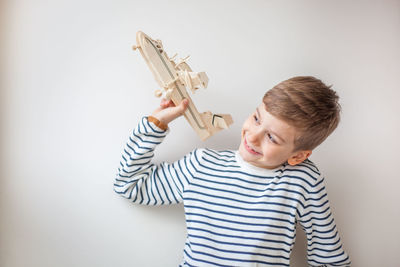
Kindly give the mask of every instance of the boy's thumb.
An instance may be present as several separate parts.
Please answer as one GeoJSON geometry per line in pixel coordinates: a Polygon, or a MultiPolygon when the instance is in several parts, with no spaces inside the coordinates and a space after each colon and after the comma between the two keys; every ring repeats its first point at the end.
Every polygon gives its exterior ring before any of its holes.
{"type": "Polygon", "coordinates": [[[168,108],[168,116],[166,116],[166,121],[169,122],[181,116],[186,110],[188,106],[189,102],[187,99],[185,99],[177,106],[168,108]]]}
{"type": "Polygon", "coordinates": [[[183,99],[181,103],[176,107],[177,114],[178,116],[183,115],[183,114],[186,110],[188,106],[189,102],[187,98],[183,99]]]}

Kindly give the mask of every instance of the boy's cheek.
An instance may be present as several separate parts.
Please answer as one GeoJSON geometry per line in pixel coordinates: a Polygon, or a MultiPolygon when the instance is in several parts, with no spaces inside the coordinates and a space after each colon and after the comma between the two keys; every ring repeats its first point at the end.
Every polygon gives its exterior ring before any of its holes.
{"type": "Polygon", "coordinates": [[[264,158],[266,161],[275,162],[280,162],[285,157],[280,151],[276,150],[276,148],[269,146],[264,146],[263,149],[263,154],[264,158]]]}
{"type": "Polygon", "coordinates": [[[249,124],[248,119],[242,126],[242,137],[244,136],[245,132],[249,131],[250,127],[250,122],[249,124]]]}

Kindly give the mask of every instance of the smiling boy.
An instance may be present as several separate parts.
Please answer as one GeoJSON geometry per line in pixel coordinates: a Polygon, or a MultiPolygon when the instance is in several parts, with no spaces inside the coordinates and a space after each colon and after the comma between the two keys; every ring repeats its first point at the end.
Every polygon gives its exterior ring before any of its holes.
{"type": "Polygon", "coordinates": [[[181,159],[173,163],[153,164],[154,148],[161,143],[169,131],[168,124],[183,114],[188,104],[187,99],[176,107],[169,101],[162,101],[161,105],[151,116],[143,118],[130,137],[124,151],[114,188],[117,193],[139,204],[156,205],[179,203],[184,203],[187,228],[187,237],[181,266],[289,266],[291,253],[295,240],[297,222],[305,230],[307,238],[307,257],[309,266],[350,266],[350,260],[343,247],[330,208],[323,177],[313,162],[308,159],[314,149],[326,139],[338,125],[340,117],[340,107],[336,93],[317,78],[307,76],[293,78],[280,83],[266,93],[262,102],[243,124],[239,151],[217,151],[209,149],[196,149],[181,159]]]}
{"type": "Polygon", "coordinates": [[[239,153],[245,161],[259,167],[269,169],[274,169],[281,165],[287,161],[290,165],[295,165],[302,162],[311,154],[311,150],[303,151],[294,151],[294,142],[296,134],[296,129],[291,126],[284,121],[275,117],[268,112],[264,103],[262,103],[258,108],[257,106],[255,113],[247,119],[242,128],[242,135],[241,144],[239,148],[239,153]]]}

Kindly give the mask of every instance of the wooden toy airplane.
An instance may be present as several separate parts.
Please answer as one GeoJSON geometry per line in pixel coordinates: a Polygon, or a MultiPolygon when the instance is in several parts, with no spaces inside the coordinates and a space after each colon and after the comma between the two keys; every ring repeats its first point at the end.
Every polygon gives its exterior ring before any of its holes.
{"type": "Polygon", "coordinates": [[[175,61],[176,54],[170,59],[164,49],[161,41],[152,39],[141,31],[136,33],[136,39],[137,45],[132,47],[134,50],[138,49],[148,65],[161,89],[156,91],[156,96],[172,100],[175,105],[179,105],[184,98],[189,99],[189,104],[184,116],[192,127],[203,141],[220,130],[228,128],[233,122],[231,115],[227,114],[213,114],[208,111],[200,114],[197,110],[186,89],[189,88],[193,93],[200,88],[206,88],[208,84],[208,78],[205,72],[195,73],[186,62],[189,56],[176,62],[175,61]]]}

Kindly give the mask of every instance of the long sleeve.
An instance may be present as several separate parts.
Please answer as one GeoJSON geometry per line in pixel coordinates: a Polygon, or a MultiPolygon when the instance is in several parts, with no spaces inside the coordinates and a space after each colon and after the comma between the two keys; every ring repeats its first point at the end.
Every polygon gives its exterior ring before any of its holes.
{"type": "Polygon", "coordinates": [[[305,206],[299,221],[306,234],[307,240],[307,257],[309,266],[351,266],[350,258],[344,250],[330,207],[323,177],[319,177],[311,190],[306,196],[305,206]]]}
{"type": "Polygon", "coordinates": [[[123,151],[122,157],[114,185],[114,191],[124,197],[131,200],[136,203],[147,205],[158,205],[182,203],[182,194],[185,188],[189,183],[194,171],[191,159],[196,151],[190,153],[181,159],[171,164],[165,162],[157,165],[151,162],[154,155],[154,149],[163,141],[169,130],[163,130],[147,119],[147,117],[143,117],[141,121],[131,135],[123,151]]]}

